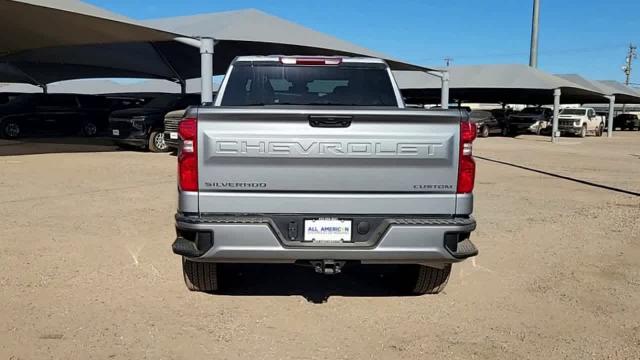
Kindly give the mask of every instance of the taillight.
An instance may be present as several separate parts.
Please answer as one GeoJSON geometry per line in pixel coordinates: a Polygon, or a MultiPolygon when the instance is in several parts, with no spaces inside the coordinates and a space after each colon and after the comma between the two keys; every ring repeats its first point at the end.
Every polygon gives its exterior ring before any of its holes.
{"type": "Polygon", "coordinates": [[[459,166],[457,193],[461,194],[464,193],[471,193],[474,187],[476,166],[472,154],[472,144],[477,135],[477,127],[472,123],[468,121],[462,121],[460,125],[460,143],[459,166]]]}
{"type": "Polygon", "coordinates": [[[184,118],[179,124],[178,132],[181,145],[179,149],[178,160],[178,170],[179,186],[182,191],[198,191],[198,170],[197,147],[197,120],[194,118],[184,118]]]}

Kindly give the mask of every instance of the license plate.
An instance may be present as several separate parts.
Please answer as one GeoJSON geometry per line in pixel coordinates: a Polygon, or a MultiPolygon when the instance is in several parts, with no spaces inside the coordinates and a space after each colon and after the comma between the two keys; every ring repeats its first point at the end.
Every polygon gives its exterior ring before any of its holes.
{"type": "Polygon", "coordinates": [[[351,220],[329,219],[312,219],[310,220],[305,220],[305,232],[304,237],[305,241],[322,242],[334,243],[347,242],[351,241],[351,234],[352,224],[351,220]]]}
{"type": "Polygon", "coordinates": [[[178,133],[174,132],[170,132],[169,137],[170,135],[170,139],[175,140],[179,139],[178,138],[178,133]]]}
{"type": "Polygon", "coordinates": [[[120,134],[119,130],[117,129],[113,129],[112,131],[112,135],[117,136],[121,135],[120,134]]]}

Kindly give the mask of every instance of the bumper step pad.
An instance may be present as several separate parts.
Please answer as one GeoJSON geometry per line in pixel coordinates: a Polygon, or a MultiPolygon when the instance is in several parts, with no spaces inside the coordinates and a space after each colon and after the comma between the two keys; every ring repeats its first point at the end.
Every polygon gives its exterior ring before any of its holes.
{"type": "Polygon", "coordinates": [[[478,255],[478,250],[469,238],[457,243],[457,249],[455,252],[451,252],[454,257],[459,258],[466,258],[478,255]]]}

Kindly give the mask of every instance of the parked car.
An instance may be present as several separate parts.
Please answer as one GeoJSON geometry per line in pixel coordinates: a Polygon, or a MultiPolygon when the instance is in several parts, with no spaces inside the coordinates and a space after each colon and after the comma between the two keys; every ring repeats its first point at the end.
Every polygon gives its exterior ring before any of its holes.
{"type": "Polygon", "coordinates": [[[164,139],[164,119],[167,113],[175,110],[187,108],[188,106],[200,104],[200,94],[163,94],[150,101],[141,107],[115,111],[109,116],[109,124],[112,138],[116,144],[121,145],[148,149],[153,152],[160,152],[169,151],[164,139]]]}
{"type": "Polygon", "coordinates": [[[504,133],[507,135],[516,135],[524,133],[530,133],[539,134],[550,126],[553,115],[553,110],[545,107],[528,107],[519,112],[509,115],[504,133]]]}
{"type": "Polygon", "coordinates": [[[632,130],[636,129],[636,130],[640,131],[640,117],[636,114],[627,113],[623,113],[618,115],[613,119],[614,129],[618,128],[622,130],[632,130]]]}
{"type": "Polygon", "coordinates": [[[478,132],[478,136],[487,138],[491,134],[502,134],[502,127],[495,117],[491,111],[477,110],[472,110],[469,114],[469,120],[476,125],[478,132]]]}
{"type": "Polygon", "coordinates": [[[175,218],[177,234],[172,250],[182,258],[184,280],[189,290],[211,292],[223,290],[225,263],[295,263],[308,265],[317,272],[329,275],[341,272],[345,264],[396,264],[400,270],[402,286],[415,294],[438,293],[443,290],[450,275],[452,264],[476,255],[478,251],[469,238],[476,225],[472,217],[475,165],[472,155],[472,144],[478,130],[459,109],[439,110],[406,109],[390,68],[383,60],[370,58],[243,56],[235,59],[229,69],[213,106],[190,107],[179,124],[178,183],[178,212],[175,218]]]}
{"type": "Polygon", "coordinates": [[[102,130],[107,128],[107,121],[110,108],[104,97],[100,96],[69,94],[23,94],[13,98],[7,103],[0,106],[0,135],[6,138],[16,138],[27,135],[44,134],[64,134],[69,135],[79,133],[85,136],[95,136],[102,130]]]}
{"type": "Polygon", "coordinates": [[[167,113],[164,120],[164,135],[165,143],[168,149],[172,151],[178,149],[179,142],[178,131],[179,123],[184,117],[186,109],[180,109],[182,110],[177,110],[167,113]]]}
{"type": "Polygon", "coordinates": [[[503,130],[503,134],[504,132],[505,127],[506,129],[508,118],[509,116],[515,113],[515,111],[511,108],[501,108],[499,109],[492,109],[490,110],[491,112],[498,122],[503,130]]]}
{"type": "Polygon", "coordinates": [[[596,114],[596,111],[592,108],[584,108],[565,108],[561,110],[558,116],[558,130],[563,134],[567,134],[576,135],[582,137],[586,137],[588,133],[592,133],[596,136],[602,136],[604,131],[605,123],[604,118],[596,114]]]}

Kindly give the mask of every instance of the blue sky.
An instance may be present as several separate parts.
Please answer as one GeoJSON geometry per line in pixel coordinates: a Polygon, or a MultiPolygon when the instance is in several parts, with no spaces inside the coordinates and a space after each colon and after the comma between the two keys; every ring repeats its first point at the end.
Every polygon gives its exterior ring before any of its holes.
{"type": "MultiPolygon", "coordinates": [[[[442,66],[444,57],[453,57],[454,65],[492,63],[528,63],[532,0],[406,0],[386,1],[324,0],[320,1],[296,0],[219,0],[215,1],[195,0],[88,0],[93,4],[135,19],[143,19],[251,8],[255,8],[360,45],[418,64],[442,66]]],[[[543,70],[554,73],[578,73],[590,78],[623,80],[624,75],[621,70],[629,42],[640,45],[640,0],[541,0],[540,48],[539,67],[543,70]]],[[[633,82],[640,83],[640,60],[638,58],[633,82]]]]}

